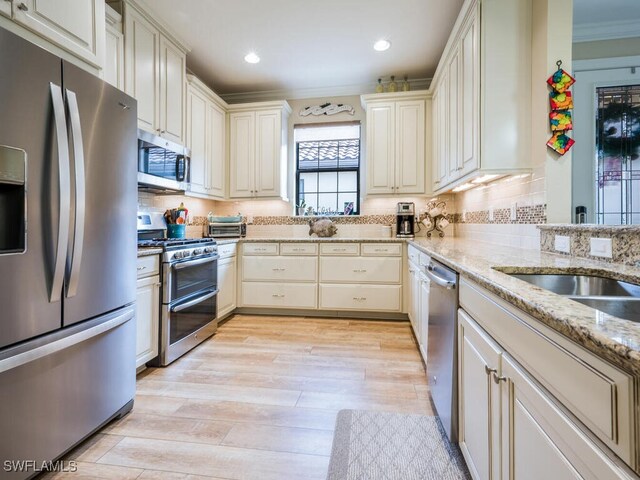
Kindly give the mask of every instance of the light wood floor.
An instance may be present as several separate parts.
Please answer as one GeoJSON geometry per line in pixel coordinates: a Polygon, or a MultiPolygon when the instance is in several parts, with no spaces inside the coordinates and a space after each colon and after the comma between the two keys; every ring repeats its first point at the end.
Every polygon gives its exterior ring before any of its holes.
{"type": "Polygon", "coordinates": [[[327,471],[336,412],[348,408],[432,414],[426,384],[425,372],[408,322],[399,322],[248,316],[234,317],[219,328],[215,336],[167,368],[148,369],[139,375],[134,409],[129,415],[107,427],[68,456],[79,463],[77,473],[49,475],[48,478],[137,479],[195,480],[200,479],[252,479],[267,480],[324,479],[327,471]]]}

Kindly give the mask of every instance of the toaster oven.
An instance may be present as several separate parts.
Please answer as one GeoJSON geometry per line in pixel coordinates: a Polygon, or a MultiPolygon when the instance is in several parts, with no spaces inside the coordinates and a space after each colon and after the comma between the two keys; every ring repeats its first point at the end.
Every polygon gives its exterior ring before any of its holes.
{"type": "Polygon", "coordinates": [[[208,237],[219,238],[237,238],[246,236],[246,223],[242,222],[236,223],[208,223],[208,237]]]}

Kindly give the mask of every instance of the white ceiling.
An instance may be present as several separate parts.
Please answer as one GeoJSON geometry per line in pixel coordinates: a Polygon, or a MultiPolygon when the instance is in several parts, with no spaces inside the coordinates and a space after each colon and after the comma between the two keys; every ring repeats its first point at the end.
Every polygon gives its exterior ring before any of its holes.
{"type": "Polygon", "coordinates": [[[596,23],[617,22],[631,20],[635,19],[640,20],[640,0],[574,0],[574,13],[573,17],[574,25],[592,24],[596,23]]]}
{"type": "Polygon", "coordinates": [[[188,68],[220,94],[282,90],[304,90],[373,84],[379,76],[387,78],[392,74],[401,79],[406,73],[412,79],[431,78],[464,0],[182,0],[150,0],[145,3],[153,13],[180,35],[192,49],[188,57],[188,68]],[[381,37],[392,41],[392,47],[386,52],[375,52],[371,46],[381,37]],[[260,64],[250,65],[242,58],[253,49],[261,58],[260,64]]]}

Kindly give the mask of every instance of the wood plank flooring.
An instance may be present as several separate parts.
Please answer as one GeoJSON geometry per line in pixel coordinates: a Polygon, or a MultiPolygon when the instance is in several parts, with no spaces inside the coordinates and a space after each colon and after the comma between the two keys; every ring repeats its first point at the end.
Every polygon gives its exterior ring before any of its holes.
{"type": "Polygon", "coordinates": [[[423,365],[408,322],[237,315],[221,326],[216,335],[167,368],[147,369],[138,378],[134,410],[124,418],[109,425],[71,453],[66,459],[78,461],[78,472],[50,474],[45,478],[169,480],[227,479],[266,480],[322,479],[326,477],[336,413],[341,409],[350,408],[432,414],[423,365]]]}

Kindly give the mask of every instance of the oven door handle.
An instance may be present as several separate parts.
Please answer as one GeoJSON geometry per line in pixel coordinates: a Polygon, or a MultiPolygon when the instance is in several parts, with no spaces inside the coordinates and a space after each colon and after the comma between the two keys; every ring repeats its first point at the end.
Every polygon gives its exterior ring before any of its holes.
{"type": "Polygon", "coordinates": [[[172,269],[179,270],[212,262],[217,261],[219,258],[218,254],[213,256],[196,260],[189,260],[177,263],[172,265],[172,269]]]}
{"type": "Polygon", "coordinates": [[[216,289],[211,291],[203,296],[200,296],[194,299],[181,304],[170,307],[170,312],[179,312],[185,309],[189,308],[202,302],[218,294],[220,289],[216,289]]]}

